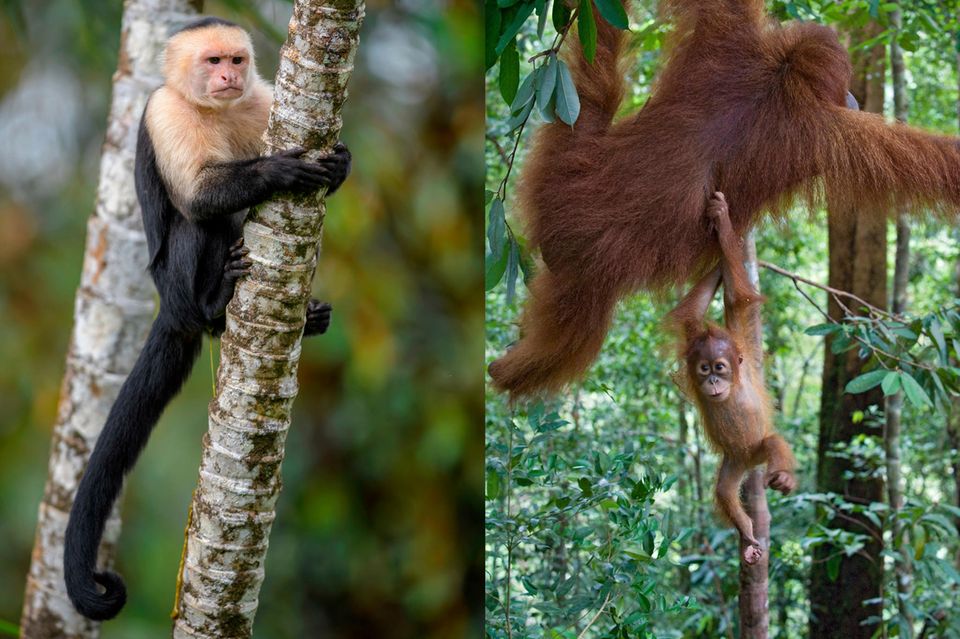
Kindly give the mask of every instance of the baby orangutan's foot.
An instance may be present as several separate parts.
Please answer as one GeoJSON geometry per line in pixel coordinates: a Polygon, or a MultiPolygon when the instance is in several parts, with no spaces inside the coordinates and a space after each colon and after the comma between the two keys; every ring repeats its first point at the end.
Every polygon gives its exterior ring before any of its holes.
{"type": "Polygon", "coordinates": [[[792,472],[784,470],[769,472],[766,478],[766,486],[778,491],[785,495],[789,494],[796,488],[797,482],[792,472]]]}
{"type": "Polygon", "coordinates": [[[758,562],[761,558],[763,554],[763,550],[758,541],[754,539],[744,539],[745,544],[742,553],[742,558],[745,563],[749,565],[752,565],[758,562]]]}

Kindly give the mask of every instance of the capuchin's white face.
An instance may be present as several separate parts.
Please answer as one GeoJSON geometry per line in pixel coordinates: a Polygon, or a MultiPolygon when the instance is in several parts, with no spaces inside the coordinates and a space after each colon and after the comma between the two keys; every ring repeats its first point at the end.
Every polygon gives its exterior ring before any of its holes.
{"type": "Polygon", "coordinates": [[[179,91],[189,100],[197,105],[215,109],[229,106],[246,95],[254,67],[252,47],[248,34],[238,27],[214,25],[207,27],[187,30],[177,34],[170,41],[167,48],[165,66],[167,84],[179,91]]]}
{"type": "Polygon", "coordinates": [[[194,89],[195,93],[219,101],[232,101],[242,96],[245,90],[250,57],[250,52],[243,48],[209,47],[202,50],[195,60],[194,75],[195,84],[194,89]]]}

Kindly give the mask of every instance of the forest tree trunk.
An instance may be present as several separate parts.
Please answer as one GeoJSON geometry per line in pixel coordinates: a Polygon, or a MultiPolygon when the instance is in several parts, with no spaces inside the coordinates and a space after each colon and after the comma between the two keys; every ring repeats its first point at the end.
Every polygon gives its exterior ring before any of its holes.
{"type": "MultiPolygon", "coordinates": [[[[199,480],[192,503],[184,559],[177,591],[173,637],[183,639],[234,639],[250,637],[264,573],[264,562],[281,483],[280,470],[292,404],[298,389],[296,376],[305,311],[317,262],[324,211],[322,197],[309,196],[270,201],[251,213],[244,227],[245,244],[254,264],[251,275],[240,281],[227,311],[227,328],[223,336],[215,399],[210,403],[208,432],[204,438],[199,480]]],[[[344,102],[364,12],[363,0],[297,0],[280,60],[267,135],[268,152],[296,147],[315,149],[307,157],[320,156],[319,149],[331,149],[342,127],[339,112],[344,102]]]]}
{"type": "MultiPolygon", "coordinates": [[[[99,636],[99,625],[81,616],[68,600],[63,581],[63,539],[74,494],[102,426],[122,384],[136,360],[154,315],[154,289],[146,270],[148,253],[134,187],[133,170],[138,124],[149,93],[161,83],[159,57],[172,24],[182,23],[194,15],[197,3],[186,0],[127,0],[123,14],[118,67],[113,79],[112,99],[101,162],[96,207],[88,222],[85,253],[80,284],[75,299],[74,323],[67,356],[48,466],[48,477],[39,509],[38,521],[21,618],[22,639],[91,639],[99,636]]],[[[103,565],[111,565],[120,525],[117,509],[107,523],[99,558],[103,565]]]]}
{"type": "MultiPolygon", "coordinates": [[[[960,454],[957,453],[960,449],[960,399],[956,398],[952,402],[951,411],[947,418],[947,432],[948,446],[954,453],[952,457],[951,467],[954,486],[954,504],[960,509],[960,454]]],[[[958,294],[960,294],[960,257],[958,257],[955,266],[955,278],[958,294]]],[[[960,50],[958,50],[955,60],[958,80],[958,89],[960,89],[960,50]]],[[[960,568],[960,550],[958,548],[955,559],[955,564],[960,568]]],[[[960,535],[960,517],[955,517],[954,523],[960,535]]],[[[960,99],[958,99],[956,107],[958,120],[960,123],[960,99]]],[[[960,43],[960,28],[954,34],[955,39],[960,43]]],[[[960,21],[960,10],[956,16],[960,21]]],[[[954,361],[953,366],[959,365],[954,361]]]]}
{"type": "MultiPolygon", "coordinates": [[[[953,453],[951,459],[951,466],[954,494],[954,505],[960,508],[960,398],[955,398],[952,402],[950,413],[947,417],[947,446],[953,453]]],[[[955,272],[954,279],[956,286],[956,295],[960,298],[960,257],[958,257],[955,264],[955,272]]],[[[960,535],[960,516],[954,518],[954,522],[958,535],[960,535]]],[[[955,564],[960,568],[960,550],[958,550],[955,559],[955,564]]],[[[958,68],[960,68],[960,54],[958,54],[958,68]]],[[[954,366],[960,365],[958,362],[952,362],[954,366]]]]}
{"type": "MultiPolygon", "coordinates": [[[[748,473],[741,489],[742,498],[746,512],[753,522],[753,531],[764,550],[762,557],[753,566],[743,562],[744,542],[740,542],[740,582],[739,593],[740,639],[767,639],[769,631],[769,597],[768,574],[771,541],[770,534],[771,518],[767,502],[763,468],[755,468],[748,473]]],[[[746,261],[745,266],[755,290],[760,291],[755,239],[752,233],[745,240],[746,261]]],[[[757,321],[755,334],[747,336],[756,352],[763,352],[762,323],[757,321]]],[[[750,311],[759,315],[761,306],[753,305],[750,311]]],[[[726,305],[727,289],[724,285],[726,305]]]]}
{"type": "MultiPolygon", "coordinates": [[[[880,534],[866,518],[851,515],[852,521],[835,518],[827,523],[829,527],[859,533],[873,531],[861,552],[848,557],[837,546],[819,545],[814,554],[810,584],[810,636],[820,639],[869,639],[876,629],[875,625],[862,625],[865,618],[880,617],[883,571],[880,555],[882,545],[875,535],[880,534]],[[838,560],[840,573],[833,579],[829,573],[838,560]]],[[[856,349],[837,355],[831,353],[832,337],[827,337],[823,373],[818,451],[817,491],[838,493],[849,501],[861,504],[883,501],[883,483],[881,479],[845,478],[844,473],[853,470],[849,460],[830,455],[836,445],[851,442],[856,436],[874,434],[868,420],[854,420],[854,414],[884,401],[880,388],[858,395],[844,394],[845,384],[859,374],[866,360],[859,358],[856,349]]],[[[851,292],[882,309],[887,306],[887,236],[886,217],[872,212],[830,210],[828,214],[829,286],[851,292]]],[[[854,52],[854,73],[851,89],[866,112],[883,113],[886,48],[879,44],[870,50],[854,52]]],[[[874,23],[853,39],[856,43],[875,36],[880,29],[874,23]]],[[[827,308],[830,316],[838,321],[843,318],[843,311],[832,297],[827,308]]]]}
{"type": "MultiPolygon", "coordinates": [[[[888,499],[890,507],[889,518],[894,547],[898,550],[894,562],[894,572],[897,594],[897,607],[902,623],[900,627],[901,636],[905,639],[912,637],[912,619],[906,603],[910,595],[912,579],[910,560],[900,547],[904,534],[902,522],[899,517],[904,501],[901,477],[901,446],[900,442],[903,395],[902,391],[886,398],[884,442],[888,499]]],[[[896,248],[891,312],[898,315],[906,311],[910,258],[910,227],[905,213],[898,212],[896,224],[896,248]]],[[[891,40],[890,53],[894,101],[894,114],[897,121],[905,123],[908,117],[908,107],[905,88],[905,66],[903,52],[896,37],[891,40]]],[[[902,26],[902,12],[898,9],[890,13],[891,27],[898,33],[902,26]]]]}

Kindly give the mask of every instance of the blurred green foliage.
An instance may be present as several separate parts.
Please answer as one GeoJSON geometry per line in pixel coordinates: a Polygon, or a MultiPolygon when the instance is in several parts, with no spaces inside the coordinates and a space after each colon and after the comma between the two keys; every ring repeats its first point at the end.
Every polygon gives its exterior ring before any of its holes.
{"type": "MultiPolygon", "coordinates": [[[[660,324],[672,302],[639,295],[623,300],[602,352],[591,371],[565,395],[543,405],[514,407],[487,390],[486,469],[487,529],[486,635],[491,639],[717,638],[737,636],[737,536],[713,514],[712,494],[717,458],[705,446],[695,412],[670,379],[678,368],[660,324]]],[[[828,529],[818,523],[818,512],[865,513],[885,540],[884,620],[873,619],[878,636],[906,636],[898,618],[892,568],[894,555],[907,558],[915,581],[908,606],[915,619],[914,635],[960,638],[960,614],[950,606],[960,592],[960,518],[958,514],[960,453],[947,436],[947,421],[956,418],[957,405],[909,404],[904,407],[901,448],[906,504],[900,516],[910,540],[892,538],[892,519],[885,504],[851,504],[839,496],[815,493],[823,339],[805,331],[824,320],[790,280],[762,269],[763,313],[768,385],[777,405],[776,428],[791,442],[799,462],[800,492],[786,499],[768,490],[772,519],[770,578],[771,638],[807,637],[809,573],[814,546],[830,542],[840,552],[857,553],[864,535],[828,529]]],[[[488,200],[487,363],[517,339],[516,321],[526,292],[520,281],[529,259],[513,193],[532,131],[552,115],[535,108],[516,110],[524,89],[511,87],[551,61],[532,57],[555,48],[558,36],[550,19],[542,29],[537,15],[557,16],[558,0],[489,1],[504,18],[492,33],[502,34],[512,18],[530,9],[516,33],[517,57],[487,40],[487,196],[488,200]],[[517,244],[519,268],[507,269],[513,244],[517,244]]],[[[896,35],[905,49],[911,124],[956,135],[958,125],[958,2],[903,2],[904,30],[896,35]]],[[[912,222],[909,311],[918,316],[955,306],[959,254],[956,231],[932,219],[912,222]]],[[[824,211],[794,211],[785,221],[765,221],[756,233],[759,258],[819,282],[827,281],[827,235],[824,211]]],[[[657,69],[664,26],[656,18],[656,0],[632,1],[631,41],[633,46],[624,111],[632,111],[647,101],[657,69]]],[[[844,29],[873,17],[883,21],[892,4],[868,0],[774,1],[767,4],[780,19],[813,19],[844,29]]],[[[825,454],[851,458],[857,473],[883,473],[882,410],[863,415],[871,435],[825,454]]],[[[814,302],[826,308],[824,292],[801,285],[814,302]]],[[[894,226],[890,225],[890,282],[893,268],[894,226]]],[[[936,344],[934,329],[924,344],[936,344]]]]}
{"type": "MultiPolygon", "coordinates": [[[[479,8],[469,1],[369,3],[341,135],[355,154],[352,177],[329,203],[315,295],[334,304],[334,320],[328,335],[304,343],[298,398],[284,466],[284,490],[279,501],[255,631],[255,637],[479,637],[482,566],[481,378],[483,309],[481,297],[480,221],[474,212],[482,197],[482,37],[479,8]]],[[[71,321],[73,296],[79,277],[86,217],[93,209],[99,157],[119,39],[120,2],[27,3],[4,0],[0,6],[0,109],[31,77],[66,77],[73,93],[44,98],[69,102],[70,126],[58,129],[52,148],[63,173],[57,180],[0,180],[0,360],[7,363],[0,372],[0,525],[0,620],[18,621],[71,321]]],[[[103,638],[151,638],[167,635],[189,497],[195,483],[212,373],[204,352],[185,391],[168,410],[128,483],[118,564],[128,583],[130,599],[121,617],[104,625],[103,638]]],[[[272,79],[290,3],[207,2],[206,12],[238,21],[254,31],[261,75],[272,79]]]]}

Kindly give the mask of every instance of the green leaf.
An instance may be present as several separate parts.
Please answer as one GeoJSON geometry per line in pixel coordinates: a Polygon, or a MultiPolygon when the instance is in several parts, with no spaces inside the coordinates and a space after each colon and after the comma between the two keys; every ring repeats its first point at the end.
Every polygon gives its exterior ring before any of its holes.
{"type": "Polygon", "coordinates": [[[500,493],[500,486],[501,484],[499,474],[495,471],[491,469],[488,469],[486,479],[486,500],[496,500],[500,493]]]}
{"type": "Polygon", "coordinates": [[[917,562],[922,560],[927,541],[926,529],[921,526],[914,526],[912,530],[914,535],[912,541],[914,548],[914,558],[917,562]]]}
{"type": "Polygon", "coordinates": [[[809,327],[804,331],[806,335],[817,336],[822,336],[832,334],[840,331],[842,329],[839,325],[832,323],[826,323],[809,327]]]}
{"type": "Polygon", "coordinates": [[[512,304],[516,290],[516,283],[519,273],[519,247],[516,241],[509,239],[509,255],[506,268],[507,300],[507,304],[512,304]]]}
{"type": "Polygon", "coordinates": [[[554,28],[559,32],[563,31],[563,30],[569,22],[571,15],[571,11],[565,4],[564,0],[554,0],[552,12],[552,20],[554,28]]]}
{"type": "Polygon", "coordinates": [[[519,87],[515,97],[511,104],[511,114],[515,115],[523,111],[526,106],[533,101],[534,95],[535,80],[536,72],[534,71],[527,75],[522,83],[519,87]]]}
{"type": "Polygon", "coordinates": [[[535,7],[535,3],[531,1],[527,1],[518,7],[517,13],[505,28],[503,33],[497,43],[496,48],[496,54],[499,56],[520,31],[524,23],[531,14],[535,7]]]}
{"type": "Polygon", "coordinates": [[[835,582],[839,575],[841,560],[843,555],[837,554],[829,558],[826,565],[828,578],[829,578],[831,582],[835,582]]]}
{"type": "Polygon", "coordinates": [[[564,597],[570,593],[576,583],[578,576],[576,574],[562,581],[556,590],[556,595],[559,597],[564,597]]]}
{"type": "Polygon", "coordinates": [[[592,487],[591,483],[589,479],[585,477],[581,477],[578,481],[578,485],[582,492],[585,497],[591,497],[593,493],[592,487]]]}
{"type": "Polygon", "coordinates": [[[538,77],[539,85],[536,91],[536,97],[537,105],[546,121],[552,122],[555,116],[555,92],[558,82],[558,61],[555,54],[550,54],[542,67],[538,77]]]}
{"type": "Polygon", "coordinates": [[[928,395],[916,380],[910,375],[901,371],[900,375],[902,387],[907,398],[916,406],[930,406],[932,403],[928,395]]]}
{"type": "Polygon", "coordinates": [[[636,592],[637,601],[640,611],[644,613],[649,613],[652,609],[652,604],[649,598],[641,592],[636,592]]]}
{"type": "Polygon", "coordinates": [[[932,336],[937,346],[941,361],[945,364],[948,362],[947,353],[947,347],[942,327],[940,321],[934,317],[931,321],[929,329],[932,336]]]}
{"type": "Polygon", "coordinates": [[[629,23],[627,14],[620,0],[595,0],[596,5],[602,17],[613,26],[623,30],[628,29],[629,23]]]}
{"type": "Polygon", "coordinates": [[[499,88],[504,101],[508,104],[512,104],[517,94],[519,83],[519,55],[516,46],[516,41],[514,38],[504,50],[500,59],[499,80],[499,88]]]}
{"type": "Polygon", "coordinates": [[[883,379],[881,386],[885,396],[891,396],[895,394],[900,390],[901,386],[900,378],[898,373],[894,371],[889,371],[883,379]]]}
{"type": "Polygon", "coordinates": [[[501,249],[501,256],[499,260],[494,259],[492,254],[487,254],[485,262],[485,291],[489,292],[497,286],[503,277],[507,267],[509,250],[501,249]]]}
{"type": "Polygon", "coordinates": [[[497,5],[496,0],[486,0],[484,9],[485,25],[485,69],[488,70],[493,67],[496,63],[498,55],[496,51],[496,45],[501,25],[501,12],[497,5]]]}
{"type": "Polygon", "coordinates": [[[521,111],[513,115],[506,123],[510,132],[514,131],[526,122],[534,106],[534,102],[531,99],[521,110],[521,111]]]}
{"type": "Polygon", "coordinates": [[[647,555],[652,556],[655,548],[655,534],[653,531],[647,530],[642,539],[642,544],[643,548],[647,555]]]}
{"type": "Polygon", "coordinates": [[[532,595],[537,595],[538,591],[536,587],[532,582],[529,577],[525,576],[520,578],[521,583],[524,587],[527,592],[532,595]]]}
{"type": "Polygon", "coordinates": [[[558,117],[565,123],[571,126],[575,123],[579,115],[580,109],[580,101],[571,75],[567,66],[562,60],[558,60],[558,81],[556,91],[556,112],[558,117]]]}
{"type": "Polygon", "coordinates": [[[494,260],[500,260],[502,251],[505,247],[506,228],[505,215],[503,203],[499,198],[495,198],[492,203],[489,210],[489,218],[487,234],[491,255],[494,260]]]}
{"type": "Polygon", "coordinates": [[[585,58],[592,64],[595,58],[597,45],[597,28],[591,5],[591,0],[580,0],[580,9],[578,15],[578,33],[585,58]]]}
{"type": "Polygon", "coordinates": [[[537,36],[542,39],[545,28],[548,11],[547,10],[547,0],[535,0],[536,13],[538,17],[537,36]]]}
{"type": "Polygon", "coordinates": [[[845,392],[851,394],[859,394],[876,387],[882,383],[887,375],[888,371],[882,369],[869,372],[859,376],[848,382],[845,388],[845,392]]]}
{"type": "Polygon", "coordinates": [[[18,626],[12,623],[5,620],[0,619],[0,633],[4,634],[8,634],[11,636],[16,637],[20,636],[20,630],[18,626]]]}
{"type": "Polygon", "coordinates": [[[521,263],[520,261],[521,270],[525,284],[528,284],[536,273],[536,266],[535,261],[528,251],[524,251],[521,245],[521,263]]]}
{"type": "Polygon", "coordinates": [[[918,35],[914,33],[906,31],[902,31],[897,39],[900,46],[903,50],[912,53],[917,51],[920,43],[918,35]]]}

